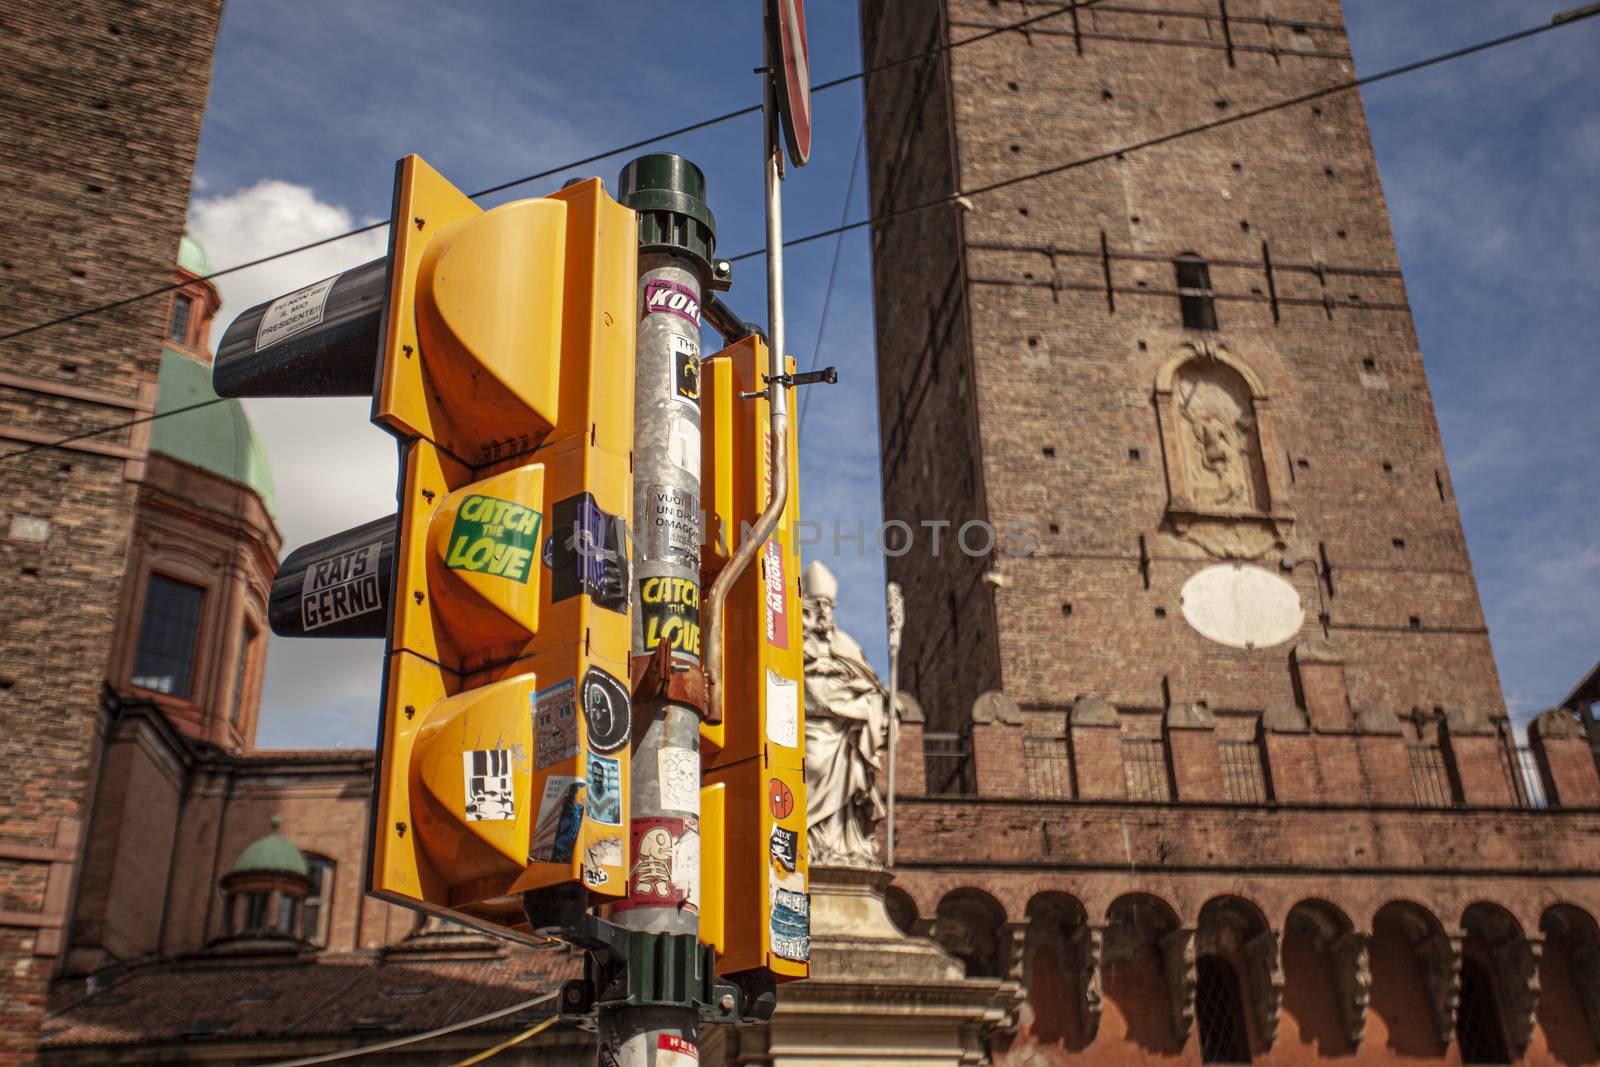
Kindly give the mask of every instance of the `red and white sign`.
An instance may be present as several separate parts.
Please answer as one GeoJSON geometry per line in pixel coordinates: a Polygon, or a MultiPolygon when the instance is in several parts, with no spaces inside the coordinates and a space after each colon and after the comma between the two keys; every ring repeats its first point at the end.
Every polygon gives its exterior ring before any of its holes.
{"type": "Polygon", "coordinates": [[[772,54],[777,63],[778,100],[790,158],[795,166],[804,166],[809,160],[812,136],[812,113],[810,93],[810,70],[803,0],[768,0],[768,23],[774,35],[772,54]]]}

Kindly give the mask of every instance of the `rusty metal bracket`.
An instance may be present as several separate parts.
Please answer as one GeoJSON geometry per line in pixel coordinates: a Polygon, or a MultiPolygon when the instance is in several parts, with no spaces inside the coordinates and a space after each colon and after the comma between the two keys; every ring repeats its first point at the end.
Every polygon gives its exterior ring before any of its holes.
{"type": "Polygon", "coordinates": [[[634,707],[638,709],[647,701],[660,698],[695,708],[704,722],[714,726],[721,722],[720,713],[714,720],[709,715],[705,673],[699,665],[675,660],[667,640],[663,638],[653,653],[631,657],[631,683],[634,707]]]}

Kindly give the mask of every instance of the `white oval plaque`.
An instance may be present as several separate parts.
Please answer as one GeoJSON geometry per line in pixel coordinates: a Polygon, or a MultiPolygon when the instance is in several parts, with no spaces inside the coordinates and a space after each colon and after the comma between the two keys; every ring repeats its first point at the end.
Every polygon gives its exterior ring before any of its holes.
{"type": "Polygon", "coordinates": [[[1198,571],[1183,585],[1181,604],[1184,617],[1195,630],[1208,639],[1234,648],[1263,648],[1281,644],[1298,634],[1303,623],[1303,611],[1298,593],[1288,581],[1262,568],[1241,564],[1217,564],[1198,571]]]}

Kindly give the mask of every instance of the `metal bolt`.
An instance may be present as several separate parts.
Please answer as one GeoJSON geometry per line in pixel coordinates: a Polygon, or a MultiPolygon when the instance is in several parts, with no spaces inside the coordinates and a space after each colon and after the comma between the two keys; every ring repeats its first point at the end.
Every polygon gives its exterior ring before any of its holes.
{"type": "Polygon", "coordinates": [[[428,489],[423,489],[421,492],[427,502],[431,504],[434,500],[436,495],[435,491],[428,489]]]}
{"type": "Polygon", "coordinates": [[[414,592],[414,598],[416,603],[420,605],[424,600],[424,594],[421,590],[414,592]]]}
{"type": "Polygon", "coordinates": [[[402,347],[405,358],[410,358],[413,354],[414,350],[412,345],[403,345],[402,347]]]}
{"type": "Polygon", "coordinates": [[[719,1005],[725,1014],[732,1014],[735,1009],[735,1001],[733,995],[724,993],[719,1002],[719,1005]]]}
{"type": "Polygon", "coordinates": [[[417,229],[420,230],[425,226],[425,220],[419,216],[414,218],[414,223],[417,229]]]}
{"type": "Polygon", "coordinates": [[[414,716],[415,710],[414,705],[406,705],[404,708],[405,717],[409,720],[414,716]]]}
{"type": "Polygon", "coordinates": [[[407,824],[404,822],[396,822],[395,828],[397,835],[403,838],[407,829],[407,824]]]}

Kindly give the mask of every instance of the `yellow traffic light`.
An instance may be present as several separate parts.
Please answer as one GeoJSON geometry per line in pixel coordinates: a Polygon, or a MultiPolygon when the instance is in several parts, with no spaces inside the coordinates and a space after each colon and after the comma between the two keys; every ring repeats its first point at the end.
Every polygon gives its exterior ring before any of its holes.
{"type": "MultiPolygon", "coordinates": [[[[790,420],[787,450],[790,492],[780,523],[752,566],[733,584],[724,613],[724,722],[702,726],[702,884],[701,939],[717,949],[721,975],[757,970],[780,982],[807,977],[809,956],[808,863],[805,822],[803,653],[798,591],[799,555],[794,533],[799,514],[796,431],[790,420]]],[[[769,400],[741,397],[763,387],[762,373],[768,365],[766,346],[759,337],[749,337],[701,362],[702,502],[707,522],[702,557],[703,583],[708,587],[763,509],[771,488],[769,400]]]]}
{"type": "Polygon", "coordinates": [[[597,179],[483,212],[417,157],[407,157],[398,167],[386,329],[377,374],[372,417],[401,440],[403,456],[370,880],[377,894],[515,932],[529,931],[519,894],[556,886],[607,898],[622,895],[627,867],[630,622],[624,525],[631,521],[632,394],[637,227],[635,214],[608,197],[597,179]]]}

